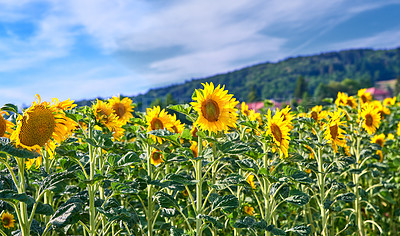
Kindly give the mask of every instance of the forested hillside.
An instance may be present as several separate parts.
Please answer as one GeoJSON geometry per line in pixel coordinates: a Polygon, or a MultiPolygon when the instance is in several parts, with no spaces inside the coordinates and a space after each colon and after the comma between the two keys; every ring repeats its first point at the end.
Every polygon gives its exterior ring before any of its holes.
{"type": "Polygon", "coordinates": [[[264,63],[248,67],[227,73],[200,79],[193,79],[184,83],[161,88],[150,89],[147,93],[132,97],[138,104],[148,105],[158,99],[158,101],[167,99],[182,103],[190,101],[193,91],[197,88],[201,88],[201,83],[208,82],[212,82],[215,84],[224,84],[231,94],[232,92],[239,101],[250,101],[266,99],[271,99],[286,100],[292,98],[298,78],[302,76],[307,85],[306,88],[309,96],[320,95],[331,95],[326,92],[326,86],[333,81],[340,82],[347,78],[354,80],[363,86],[372,86],[374,82],[396,78],[400,73],[400,48],[388,50],[381,50],[361,49],[324,53],[318,55],[289,58],[276,63],[264,63]]]}

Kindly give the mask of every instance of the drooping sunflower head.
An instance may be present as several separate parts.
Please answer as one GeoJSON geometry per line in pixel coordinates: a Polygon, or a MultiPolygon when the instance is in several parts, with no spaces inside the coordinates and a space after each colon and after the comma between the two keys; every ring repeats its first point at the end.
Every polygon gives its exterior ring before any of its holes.
{"type": "Polygon", "coordinates": [[[371,143],[375,143],[381,146],[382,147],[383,147],[386,140],[385,139],[386,135],[385,137],[385,134],[381,133],[383,134],[375,135],[371,138],[371,143]]]}
{"type": "Polygon", "coordinates": [[[279,147],[279,148],[285,156],[286,158],[288,155],[288,150],[290,137],[289,136],[290,129],[291,125],[289,121],[284,119],[285,116],[282,113],[282,111],[277,111],[272,118],[272,113],[270,109],[268,110],[267,119],[267,130],[266,134],[272,136],[274,144],[279,147]]]}
{"type": "Polygon", "coordinates": [[[128,119],[133,118],[132,111],[133,113],[132,100],[127,97],[126,97],[121,100],[120,97],[113,97],[107,101],[109,102],[114,114],[116,114],[117,118],[121,123],[125,124],[130,120],[128,119]]]}
{"type": "Polygon", "coordinates": [[[334,152],[337,152],[337,146],[345,147],[346,145],[346,140],[344,134],[346,134],[345,130],[342,129],[342,127],[346,127],[346,121],[341,121],[342,117],[344,117],[345,113],[341,110],[337,110],[339,111],[329,113],[330,118],[326,124],[324,124],[324,130],[325,128],[324,134],[324,138],[329,141],[327,143],[331,143],[332,147],[334,150],[334,152]]]}
{"type": "Polygon", "coordinates": [[[13,215],[6,211],[7,212],[3,212],[0,219],[2,224],[4,228],[8,229],[10,228],[14,228],[15,226],[15,220],[13,215]]]}
{"type": "Polygon", "coordinates": [[[362,109],[359,115],[363,120],[362,123],[362,127],[370,134],[371,134],[375,133],[377,129],[378,129],[381,122],[381,117],[379,113],[379,110],[375,108],[372,104],[365,104],[362,108],[362,109]]]}
{"type": "Polygon", "coordinates": [[[376,154],[380,157],[379,162],[383,162],[383,154],[382,150],[378,150],[377,149],[376,154]]]}
{"type": "Polygon", "coordinates": [[[250,111],[249,110],[248,105],[244,102],[242,102],[241,105],[241,112],[244,116],[248,116],[250,111]]]}
{"type": "Polygon", "coordinates": [[[154,150],[151,154],[151,158],[150,162],[155,166],[156,166],[164,162],[163,158],[163,154],[158,150],[154,150]]]}
{"type": "Polygon", "coordinates": [[[74,100],[66,99],[68,100],[62,101],[60,102],[57,98],[53,98],[52,100],[55,107],[56,108],[64,111],[66,110],[70,110],[75,107],[78,105],[76,104],[74,104],[74,100]]]}
{"type": "MultiPolygon", "coordinates": [[[[148,125],[147,131],[150,131],[162,129],[172,130],[172,128],[173,124],[171,120],[171,116],[163,109],[162,109],[158,106],[151,108],[147,108],[147,113],[145,117],[148,125]]],[[[160,143],[162,143],[162,139],[153,135],[151,135],[152,139],[160,143]]]]}
{"type": "Polygon", "coordinates": [[[194,157],[197,158],[198,156],[198,146],[196,141],[191,141],[191,145],[190,148],[192,152],[194,157]]]}
{"type": "Polygon", "coordinates": [[[373,100],[375,101],[371,101],[370,104],[375,108],[373,109],[378,110],[378,112],[381,118],[381,120],[385,118],[386,115],[390,115],[391,112],[389,108],[385,106],[383,106],[381,102],[377,100],[373,100]]]}
{"type": "Polygon", "coordinates": [[[385,98],[383,102],[383,105],[386,106],[392,106],[396,104],[396,101],[397,97],[392,97],[394,98],[385,98]]]}
{"type": "Polygon", "coordinates": [[[231,127],[236,128],[236,123],[238,116],[236,106],[239,102],[231,95],[227,93],[229,92],[219,85],[216,87],[214,87],[213,83],[205,83],[203,89],[196,90],[194,98],[195,102],[192,102],[193,109],[197,112],[199,116],[195,123],[198,125],[201,130],[205,130],[216,133],[219,131],[227,130],[231,127]]]}
{"type": "Polygon", "coordinates": [[[367,92],[366,93],[366,89],[360,89],[357,94],[358,94],[359,99],[361,104],[363,104],[367,103],[372,100],[372,96],[371,93],[367,92]]]}
{"type": "Polygon", "coordinates": [[[356,99],[352,96],[349,96],[346,101],[346,105],[352,108],[357,108],[357,103],[356,99]]]}
{"type": "Polygon", "coordinates": [[[37,94],[38,102],[34,102],[32,106],[25,110],[24,114],[19,116],[17,119],[17,126],[15,132],[11,135],[10,139],[15,142],[17,146],[31,150],[39,151],[45,146],[51,157],[57,143],[59,144],[69,136],[76,127],[76,123],[65,115],[64,111],[46,102],[41,102],[39,97],[37,94]]]}
{"type": "Polygon", "coordinates": [[[247,180],[247,181],[250,185],[252,188],[252,189],[256,189],[255,182],[254,181],[254,177],[256,176],[252,175],[249,175],[246,180],[247,180]]]}
{"type": "Polygon", "coordinates": [[[3,117],[4,114],[8,115],[9,114],[5,111],[1,111],[0,109],[0,137],[4,137],[9,138],[13,131],[13,129],[15,126],[13,123],[7,120],[3,117]]]}
{"type": "Polygon", "coordinates": [[[254,214],[254,208],[250,206],[245,205],[243,209],[245,213],[251,216],[255,215],[254,214]]]}

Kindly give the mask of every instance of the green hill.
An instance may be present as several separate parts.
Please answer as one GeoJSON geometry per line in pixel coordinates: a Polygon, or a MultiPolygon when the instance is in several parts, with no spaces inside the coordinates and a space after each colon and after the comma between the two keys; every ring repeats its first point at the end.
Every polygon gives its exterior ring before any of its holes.
{"type": "Polygon", "coordinates": [[[310,96],[314,96],[319,85],[319,92],[324,91],[324,85],[331,83],[342,81],[347,78],[354,80],[365,87],[371,86],[377,81],[387,80],[395,78],[400,75],[400,48],[387,50],[358,49],[324,53],[317,55],[288,58],[276,63],[262,63],[227,73],[212,76],[200,79],[193,79],[184,83],[161,88],[150,89],[147,93],[132,97],[135,102],[142,105],[143,108],[148,107],[156,98],[165,99],[167,94],[171,94],[173,99],[180,103],[190,102],[192,94],[196,88],[202,88],[201,83],[208,82],[212,82],[215,84],[222,84],[240,101],[248,101],[249,95],[252,100],[272,99],[285,100],[292,98],[295,90],[297,80],[301,75],[307,83],[307,91],[310,96]]]}

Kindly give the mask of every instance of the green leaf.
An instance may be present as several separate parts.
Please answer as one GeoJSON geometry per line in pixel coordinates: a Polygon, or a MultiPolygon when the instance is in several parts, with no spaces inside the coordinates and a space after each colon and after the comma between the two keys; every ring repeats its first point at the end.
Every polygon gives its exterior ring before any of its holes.
{"type": "Polygon", "coordinates": [[[49,175],[44,179],[41,186],[43,191],[44,190],[49,190],[55,193],[58,193],[63,192],[69,180],[73,179],[75,177],[75,173],[73,172],[57,172],[49,175]]]}
{"type": "Polygon", "coordinates": [[[0,110],[14,112],[14,113],[18,113],[18,107],[15,105],[10,103],[6,103],[8,104],[2,105],[4,106],[0,108],[0,110]]]}
{"type": "Polygon", "coordinates": [[[57,210],[50,220],[49,223],[56,227],[56,228],[60,228],[77,223],[80,219],[80,214],[83,210],[83,206],[81,202],[77,201],[68,203],[68,201],[67,200],[66,204],[61,205],[57,210]]]}
{"type": "Polygon", "coordinates": [[[284,230],[277,228],[273,225],[272,224],[267,227],[267,231],[271,232],[272,235],[286,235],[286,232],[284,230]]]}
{"type": "Polygon", "coordinates": [[[171,132],[165,129],[159,129],[157,130],[153,130],[148,132],[148,134],[156,136],[172,142],[174,143],[178,143],[178,139],[180,134],[174,133],[171,132]]]}
{"type": "Polygon", "coordinates": [[[249,228],[253,227],[253,226],[256,222],[256,220],[252,217],[250,217],[246,216],[246,217],[242,219],[238,219],[233,226],[235,228],[249,228]]]}
{"type": "Polygon", "coordinates": [[[237,160],[236,162],[243,170],[247,171],[251,171],[255,173],[257,173],[259,169],[257,164],[253,159],[247,158],[248,159],[237,160]]]}
{"type": "Polygon", "coordinates": [[[175,182],[180,184],[189,186],[196,185],[197,181],[191,180],[188,176],[184,176],[180,174],[176,174],[172,173],[173,174],[168,174],[165,176],[165,180],[175,182]]]}
{"type": "Polygon", "coordinates": [[[132,186],[124,183],[114,182],[112,182],[111,185],[111,187],[115,193],[126,194],[138,194],[138,190],[132,186]]]}
{"type": "Polygon", "coordinates": [[[288,197],[284,200],[290,203],[295,205],[302,206],[308,203],[310,199],[310,196],[305,193],[298,190],[291,190],[289,193],[289,197],[288,197]]]}
{"type": "MultiPolygon", "coordinates": [[[[43,215],[50,216],[54,213],[54,211],[51,205],[42,203],[43,202],[37,202],[37,208],[36,206],[35,214],[39,214],[43,215]]],[[[33,204],[32,204],[28,206],[28,211],[30,212],[32,210],[33,206],[33,204]]]]}
{"type": "Polygon", "coordinates": [[[285,231],[288,232],[293,232],[297,234],[298,235],[302,236],[306,236],[310,234],[311,232],[311,228],[310,226],[300,225],[301,226],[296,226],[285,231]]]}
{"type": "Polygon", "coordinates": [[[338,195],[336,198],[337,201],[352,202],[355,200],[355,194],[348,192],[350,193],[346,193],[338,195]]]}
{"type": "Polygon", "coordinates": [[[191,131],[189,129],[185,128],[182,132],[180,138],[185,139],[192,140],[192,138],[191,131]]]}
{"type": "Polygon", "coordinates": [[[141,160],[138,155],[134,152],[130,151],[131,152],[126,153],[121,159],[117,161],[118,166],[122,167],[129,166],[134,165],[132,164],[141,162],[141,160]]]}
{"type": "Polygon", "coordinates": [[[208,216],[209,215],[204,215],[200,214],[199,216],[198,214],[198,218],[202,219],[206,222],[213,224],[215,228],[221,229],[223,228],[223,224],[221,222],[220,223],[216,217],[208,216]]]}
{"type": "Polygon", "coordinates": [[[192,108],[189,104],[180,104],[176,105],[173,105],[167,106],[167,109],[173,110],[180,113],[187,115],[189,115],[192,108]]]}
{"type": "Polygon", "coordinates": [[[5,153],[9,155],[21,158],[28,158],[30,159],[35,158],[39,156],[39,153],[20,148],[15,147],[10,141],[9,139],[1,137],[0,140],[0,153],[5,153]]]}
{"type": "Polygon", "coordinates": [[[239,207],[239,202],[237,197],[233,195],[226,195],[221,197],[219,197],[214,201],[212,203],[213,209],[216,209],[221,208],[224,212],[228,213],[232,213],[235,209],[239,207]]]}
{"type": "Polygon", "coordinates": [[[0,199],[3,200],[10,201],[14,200],[18,201],[23,202],[29,205],[29,204],[33,204],[35,201],[35,199],[25,193],[22,193],[20,194],[12,190],[0,190],[0,199]]]}
{"type": "Polygon", "coordinates": [[[232,186],[246,186],[251,187],[250,185],[241,175],[237,174],[230,174],[230,175],[216,182],[216,183],[214,186],[219,190],[225,189],[232,186]]]}
{"type": "Polygon", "coordinates": [[[162,208],[179,208],[177,201],[170,195],[166,193],[162,192],[157,192],[154,196],[154,197],[158,203],[162,208]]]}
{"type": "Polygon", "coordinates": [[[250,149],[247,144],[241,143],[236,143],[229,141],[230,142],[225,142],[220,148],[221,151],[226,154],[242,154],[250,150],[250,149]]]}

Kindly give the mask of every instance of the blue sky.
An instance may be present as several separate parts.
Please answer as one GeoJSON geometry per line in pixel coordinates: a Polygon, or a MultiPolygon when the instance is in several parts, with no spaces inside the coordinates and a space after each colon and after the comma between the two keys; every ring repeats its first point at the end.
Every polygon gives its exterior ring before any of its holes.
{"type": "Polygon", "coordinates": [[[69,98],[77,100],[101,97],[106,98],[120,94],[129,96],[144,92],[149,89],[230,71],[266,61],[275,62],[290,57],[315,54],[330,51],[357,48],[391,49],[400,46],[400,0],[334,0],[326,1],[304,0],[184,0],[0,0],[0,106],[6,103],[13,103],[17,105],[31,105],[37,92],[45,101],[57,96],[61,100],[69,98]]]}

